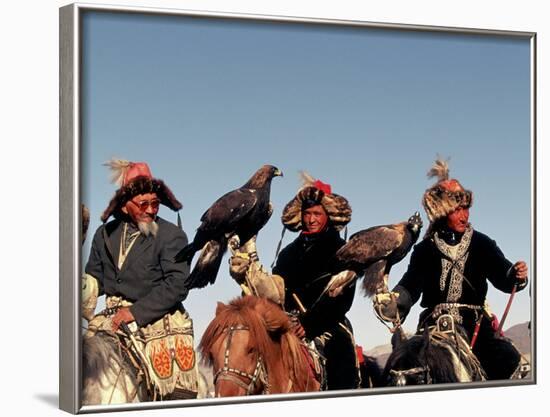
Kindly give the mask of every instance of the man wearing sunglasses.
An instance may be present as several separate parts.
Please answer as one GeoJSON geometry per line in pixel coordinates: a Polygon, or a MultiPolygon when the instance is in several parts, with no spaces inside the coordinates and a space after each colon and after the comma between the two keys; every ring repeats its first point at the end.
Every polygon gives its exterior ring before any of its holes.
{"type": "Polygon", "coordinates": [[[125,328],[124,323],[144,338],[135,338],[131,347],[139,358],[147,357],[147,363],[141,365],[150,376],[156,392],[164,399],[177,399],[194,397],[197,391],[197,374],[193,344],[192,322],[182,304],[188,293],[186,282],[189,275],[189,265],[185,263],[173,263],[176,253],[188,243],[186,235],[181,228],[159,217],[158,212],[161,204],[177,212],[182,206],[162,180],[153,177],[147,163],[114,160],[107,163],[113,171],[115,179],[120,186],[101,217],[103,224],[95,233],[88,261],[85,268],[86,290],[97,286],[96,295],[106,295],[106,309],[94,316],[89,313],[88,337],[100,331],[120,335],[125,328]],[[107,222],[112,215],[114,220],[107,222]],[[134,346],[139,340],[139,346],[134,346]]]}

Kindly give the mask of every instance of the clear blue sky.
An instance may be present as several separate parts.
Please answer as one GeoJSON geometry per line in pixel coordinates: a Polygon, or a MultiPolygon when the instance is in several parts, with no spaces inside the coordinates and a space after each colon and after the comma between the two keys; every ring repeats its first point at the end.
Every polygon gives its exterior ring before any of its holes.
{"type": "MultiPolygon", "coordinates": [[[[530,45],[528,39],[298,24],[280,24],[182,17],[87,13],[83,22],[83,108],[82,199],[92,212],[91,234],[100,224],[99,217],[115,191],[103,162],[113,157],[148,162],[155,176],[164,180],[183,204],[181,214],[186,232],[191,240],[203,212],[221,195],[243,184],[264,162],[278,166],[286,175],[273,181],[271,198],[274,205],[273,217],[259,235],[259,256],[267,268],[271,263],[282,228],[280,217],[282,209],[299,188],[298,171],[303,170],[332,185],[334,191],[349,198],[354,212],[348,233],[376,225],[404,221],[417,209],[428,223],[420,202],[423,192],[434,182],[425,177],[437,154],[450,157],[451,174],[475,193],[470,219],[475,228],[493,237],[510,260],[526,260],[531,267],[530,106],[530,45]]],[[[217,282],[208,288],[192,291],[184,304],[194,320],[197,342],[214,314],[217,301],[227,302],[241,292],[230,277],[224,260],[217,282]]],[[[358,343],[367,349],[390,341],[387,329],[373,316],[371,302],[358,291],[350,315],[358,343]]],[[[530,297],[528,289],[517,295],[506,326],[530,320],[530,297]]],[[[500,318],[509,296],[491,289],[487,299],[500,318]]],[[[389,285],[397,283],[408,265],[408,257],[393,268],[389,285]]],[[[412,331],[420,309],[414,309],[405,327],[412,331]]],[[[176,214],[163,207],[160,216],[175,222],[176,214]]],[[[84,246],[83,263],[88,259],[89,243],[84,246]]],[[[284,243],[289,243],[296,235],[287,232],[284,243]]]]}

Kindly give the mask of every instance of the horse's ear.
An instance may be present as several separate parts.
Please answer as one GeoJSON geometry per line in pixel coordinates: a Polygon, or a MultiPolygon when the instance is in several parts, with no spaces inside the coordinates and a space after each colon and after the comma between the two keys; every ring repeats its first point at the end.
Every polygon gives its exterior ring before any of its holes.
{"type": "Polygon", "coordinates": [[[216,316],[223,312],[226,308],[227,310],[227,305],[221,302],[217,302],[216,312],[215,314],[216,316]]]}
{"type": "Polygon", "coordinates": [[[393,351],[394,350],[400,346],[401,344],[407,340],[407,337],[402,327],[400,325],[393,334],[391,338],[391,343],[393,351]]]}
{"type": "Polygon", "coordinates": [[[426,323],[424,328],[422,336],[423,340],[422,346],[420,351],[419,354],[424,356],[430,353],[432,348],[431,346],[430,335],[430,331],[429,327],[426,323]]]}
{"type": "Polygon", "coordinates": [[[428,325],[426,324],[423,330],[423,336],[426,341],[429,342],[430,338],[430,329],[428,325]]]}

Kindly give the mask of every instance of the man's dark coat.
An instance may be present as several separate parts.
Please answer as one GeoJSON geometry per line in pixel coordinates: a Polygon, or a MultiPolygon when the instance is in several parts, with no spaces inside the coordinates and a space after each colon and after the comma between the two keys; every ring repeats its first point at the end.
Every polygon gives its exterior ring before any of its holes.
{"type": "MultiPolygon", "coordinates": [[[[455,302],[483,306],[488,291],[488,281],[496,288],[509,294],[516,283],[515,278],[509,277],[507,273],[512,264],[504,255],[494,240],[483,234],[474,230],[468,251],[468,257],[465,264],[464,273],[465,278],[462,283],[462,296],[455,302]]],[[[409,297],[408,307],[413,306],[422,295],[421,306],[431,311],[437,304],[447,302],[447,297],[449,281],[449,276],[442,292],[440,288],[440,279],[442,268],[442,260],[443,256],[431,238],[426,238],[414,247],[408,268],[402,279],[398,282],[398,286],[406,289],[409,297]]]]}
{"type": "Polygon", "coordinates": [[[345,242],[332,227],[323,232],[313,235],[301,235],[281,251],[272,273],[283,276],[285,284],[285,307],[286,311],[299,310],[291,294],[296,294],[308,312],[299,317],[306,333],[306,337],[311,340],[325,332],[330,333],[331,337],[326,343],[323,352],[327,360],[326,367],[327,389],[344,389],[357,388],[358,380],[358,372],[356,366],[355,346],[352,335],[338,323],[342,323],[351,330],[351,326],[345,315],[351,307],[355,291],[355,285],[345,288],[341,294],[335,297],[331,297],[327,294],[320,296],[333,274],[341,271],[334,271],[334,254],[345,242]]]}
{"type": "MultiPolygon", "coordinates": [[[[422,327],[426,324],[433,324],[434,320],[429,316],[437,304],[446,303],[450,278],[446,276],[446,284],[443,290],[439,289],[443,255],[436,246],[432,238],[426,238],[414,248],[407,271],[394,290],[401,295],[398,300],[402,314],[406,315],[412,306],[422,297],[420,305],[426,309],[420,315],[418,326],[422,327]]],[[[468,257],[464,266],[464,278],[462,284],[462,294],[456,303],[483,306],[488,291],[488,282],[501,291],[510,294],[517,281],[513,276],[507,274],[512,264],[504,255],[495,242],[484,234],[474,230],[468,251],[468,257]]],[[[474,351],[490,379],[508,379],[518,365],[520,359],[519,354],[508,340],[495,334],[490,321],[485,317],[481,322],[481,326],[474,351]]],[[[461,309],[462,325],[468,336],[472,337],[476,323],[477,314],[475,310],[461,309]]],[[[526,282],[517,287],[519,291],[525,287],[526,282]]]]}
{"type": "Polygon", "coordinates": [[[186,280],[189,275],[189,265],[185,263],[175,263],[173,260],[177,252],[187,245],[187,235],[179,228],[161,218],[157,218],[158,232],[156,237],[139,235],[120,270],[117,268],[121,237],[124,223],[119,220],[114,220],[99,227],[94,236],[88,262],[84,271],[97,279],[99,283],[100,295],[105,294],[109,296],[120,296],[133,303],[130,309],[140,327],[156,321],[166,314],[182,307],[181,303],[187,296],[186,280]]]}

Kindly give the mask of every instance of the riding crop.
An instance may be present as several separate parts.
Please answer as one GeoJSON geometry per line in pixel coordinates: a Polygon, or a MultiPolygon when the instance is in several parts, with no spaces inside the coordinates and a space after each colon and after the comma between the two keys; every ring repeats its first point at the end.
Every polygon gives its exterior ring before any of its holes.
{"type": "Polygon", "coordinates": [[[511,293],[506,307],[501,320],[498,327],[497,334],[498,335],[500,335],[502,331],[504,323],[506,319],[512,303],[514,297],[517,289],[517,285],[514,285],[514,286],[511,293]]]}

